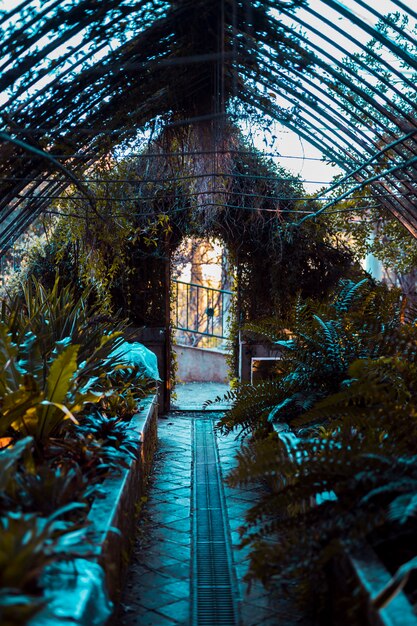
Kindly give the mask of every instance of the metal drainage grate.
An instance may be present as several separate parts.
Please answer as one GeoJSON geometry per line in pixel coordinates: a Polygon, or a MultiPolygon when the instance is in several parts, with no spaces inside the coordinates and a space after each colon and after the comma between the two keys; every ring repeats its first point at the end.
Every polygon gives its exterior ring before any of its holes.
{"type": "Polygon", "coordinates": [[[218,459],[212,420],[206,419],[195,419],[194,424],[194,464],[193,503],[194,507],[193,526],[193,607],[192,626],[235,626],[238,622],[237,608],[233,582],[233,574],[231,553],[225,521],[224,506],[224,498],[219,470],[218,459]]]}

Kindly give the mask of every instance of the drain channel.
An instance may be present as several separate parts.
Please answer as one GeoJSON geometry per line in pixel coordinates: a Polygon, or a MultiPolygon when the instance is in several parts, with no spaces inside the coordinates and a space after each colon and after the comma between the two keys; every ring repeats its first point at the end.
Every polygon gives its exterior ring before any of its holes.
{"type": "Polygon", "coordinates": [[[233,582],[233,570],[231,554],[224,514],[224,497],[222,488],[212,419],[195,419],[194,424],[194,465],[193,498],[194,511],[193,522],[193,626],[234,626],[238,624],[237,606],[233,582]]]}

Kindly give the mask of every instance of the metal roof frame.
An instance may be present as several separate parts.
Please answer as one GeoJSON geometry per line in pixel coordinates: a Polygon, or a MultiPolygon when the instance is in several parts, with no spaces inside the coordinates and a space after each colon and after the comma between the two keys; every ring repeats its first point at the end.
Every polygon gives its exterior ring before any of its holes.
{"type": "MultiPolygon", "coordinates": [[[[380,12],[377,0],[350,0],[350,7],[338,0],[253,1],[249,0],[207,0],[223,13],[223,47],[192,55],[175,55],[177,42],[171,31],[170,14],[183,19],[190,7],[185,0],[172,3],[162,0],[113,0],[93,5],[87,0],[51,0],[40,9],[34,0],[27,0],[0,16],[0,25],[4,26],[0,87],[9,96],[0,101],[0,190],[0,254],[5,251],[40,213],[48,209],[51,197],[82,177],[85,170],[110,149],[135,136],[137,129],[173,109],[176,99],[168,90],[170,74],[175,71],[180,89],[191,99],[205,86],[210,68],[217,67],[216,88],[220,93],[225,76],[234,86],[231,96],[286,126],[318,148],[326,159],[336,162],[347,174],[341,179],[355,181],[350,190],[366,188],[374,191],[381,203],[417,238],[417,98],[413,72],[417,73],[416,43],[414,35],[380,12]],[[363,33],[363,42],[354,38],[347,30],[327,17],[328,8],[363,33]],[[404,47],[356,12],[363,9],[407,43],[404,47]],[[366,37],[376,40],[384,52],[380,55],[367,46],[366,37]],[[333,35],[318,30],[313,21],[319,19],[333,35]],[[230,40],[228,50],[224,49],[225,31],[230,40]],[[85,132],[76,132],[80,119],[85,132]],[[391,63],[392,57],[399,60],[401,68],[391,63]],[[190,66],[201,68],[197,74],[190,66]],[[277,95],[267,98],[268,91],[277,95]]],[[[390,0],[391,5],[412,21],[417,21],[417,13],[400,0],[390,0]]],[[[319,213],[346,197],[342,181],[333,201],[322,201],[319,213]]],[[[225,92],[222,103],[216,103],[206,116],[224,116],[225,92]]],[[[93,205],[87,186],[80,185],[81,191],[93,205]]],[[[186,124],[195,119],[192,115],[173,122],[186,124]]],[[[302,224],[311,214],[294,223],[302,224]]]]}

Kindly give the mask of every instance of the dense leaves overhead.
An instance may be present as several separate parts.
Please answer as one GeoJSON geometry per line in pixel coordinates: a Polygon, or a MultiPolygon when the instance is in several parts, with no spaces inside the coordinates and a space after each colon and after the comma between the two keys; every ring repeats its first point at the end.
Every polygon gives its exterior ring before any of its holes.
{"type": "MultiPolygon", "coordinates": [[[[87,167],[126,141],[134,139],[140,129],[175,127],[206,119],[245,121],[254,113],[279,122],[297,131],[350,173],[356,169],[355,179],[361,183],[375,176],[385,178],[384,170],[392,168],[411,181],[408,185],[390,185],[391,196],[409,194],[414,172],[415,90],[409,72],[417,70],[407,20],[383,19],[376,27],[333,0],[320,0],[323,10],[321,15],[309,0],[292,0],[278,2],[242,0],[179,0],[175,2],[130,0],[109,0],[105,3],[89,0],[42,1],[26,0],[13,10],[0,14],[3,31],[2,43],[0,115],[2,119],[0,158],[2,228],[0,232],[0,248],[5,249],[50,202],[50,195],[57,195],[68,184],[69,172],[81,176],[87,167]],[[366,55],[357,56],[365,46],[360,38],[346,34],[333,12],[376,41],[366,55]],[[333,39],[316,28],[317,17],[336,32],[333,39]],[[387,152],[386,146],[401,135],[405,135],[400,148],[387,152]],[[381,143],[381,128],[389,123],[394,131],[381,143]],[[350,125],[346,113],[351,110],[358,127],[350,125]],[[353,63],[341,62],[340,52],[344,50],[353,63]],[[393,79],[398,77],[408,84],[406,91],[393,79]],[[380,84],[376,84],[373,75],[381,75],[380,84]]],[[[396,198],[390,207],[408,228],[417,233],[411,198],[403,203],[396,198]]]]}
{"type": "MultiPolygon", "coordinates": [[[[271,16],[261,3],[209,1],[165,3],[151,2],[122,2],[114,0],[99,6],[92,2],[52,3],[37,15],[22,11],[22,19],[7,28],[3,50],[5,55],[2,89],[10,89],[11,97],[1,111],[7,131],[14,138],[59,157],[61,162],[78,171],[123,141],[136,135],[138,128],[157,118],[179,121],[184,118],[223,115],[232,96],[263,109],[268,101],[254,86],[265,72],[264,42],[274,45],[282,63],[306,65],[307,58],[294,39],[286,35],[279,21],[271,16]],[[44,35],[49,41],[43,48],[40,44],[44,35]]],[[[56,171],[57,167],[20,145],[3,143],[1,154],[3,181],[4,207],[14,201],[16,209],[21,203],[15,195],[24,190],[26,197],[38,187],[39,180],[27,185],[35,176],[56,171]],[[14,180],[18,169],[20,181],[14,180]]],[[[38,198],[22,211],[29,220],[47,204],[38,198]]],[[[57,193],[64,182],[62,176],[59,182],[55,179],[46,186],[48,193],[57,193]]],[[[16,225],[9,231],[5,228],[2,245],[6,245],[16,225]]]]}
{"type": "MultiPolygon", "coordinates": [[[[4,75],[0,84],[3,89],[12,88],[13,104],[8,107],[6,118],[12,129],[23,126],[45,130],[44,144],[50,141],[47,131],[60,129],[64,136],[78,130],[79,123],[97,133],[101,131],[94,123],[108,123],[122,133],[112,143],[119,143],[124,133],[135,134],[136,127],[160,115],[171,116],[213,114],[215,106],[224,106],[232,95],[265,107],[260,92],[246,88],[245,79],[265,79],[265,44],[269,45],[282,65],[305,67],[308,57],[293,38],[286,34],[279,21],[271,16],[260,3],[228,2],[217,0],[190,2],[184,0],[173,3],[164,12],[162,3],[136,2],[126,6],[123,2],[114,0],[91,10],[91,2],[79,2],[49,13],[50,17],[36,33],[21,29],[10,33],[3,51],[18,58],[4,75]],[[71,51],[48,62],[48,54],[58,55],[59,50],[77,35],[82,40],[71,51]],[[27,88],[49,74],[48,82],[34,94],[27,88]],[[52,38],[45,48],[31,48],[46,33],[52,38]],[[124,29],[130,29],[131,38],[123,43],[125,36],[124,29]],[[22,84],[16,91],[16,81],[22,84]],[[56,77],[51,80],[51,71],[56,77]]],[[[71,152],[78,147],[67,139],[66,144],[71,152]]]]}

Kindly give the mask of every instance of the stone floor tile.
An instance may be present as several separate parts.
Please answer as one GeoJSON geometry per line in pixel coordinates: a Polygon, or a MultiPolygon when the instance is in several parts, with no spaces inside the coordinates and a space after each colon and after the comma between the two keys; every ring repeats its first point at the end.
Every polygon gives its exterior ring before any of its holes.
{"type": "Polygon", "coordinates": [[[187,562],[179,565],[174,565],[162,566],[160,569],[161,572],[170,576],[173,581],[179,580],[181,581],[190,579],[190,566],[187,562]]]}
{"type": "Polygon", "coordinates": [[[160,608],[159,611],[161,613],[165,616],[178,622],[182,623],[190,617],[190,602],[185,600],[181,600],[164,607],[160,608]]]}
{"type": "Polygon", "coordinates": [[[175,466],[170,469],[170,476],[173,481],[182,481],[183,484],[186,483],[190,484],[190,469],[188,461],[185,467],[181,467],[175,466]]]}
{"type": "Polygon", "coordinates": [[[164,511],[163,507],[159,507],[159,512],[153,513],[152,516],[153,520],[162,525],[166,526],[170,526],[175,523],[179,522],[184,523],[188,515],[188,520],[190,513],[184,508],[179,507],[177,512],[170,512],[164,515],[164,511]]]}
{"type": "Polygon", "coordinates": [[[189,511],[185,511],[181,508],[179,508],[178,513],[171,515],[168,521],[164,518],[158,517],[158,525],[164,528],[164,532],[168,529],[175,534],[184,532],[189,533],[190,529],[190,525],[191,519],[189,511]],[[180,526],[177,528],[174,526],[176,525],[180,526]],[[186,513],[186,516],[183,514],[186,513]]]}
{"type": "Polygon", "coordinates": [[[183,410],[192,409],[202,409],[203,405],[206,400],[214,400],[218,397],[222,398],[229,390],[229,385],[220,383],[192,383],[184,384],[178,383],[175,387],[175,398],[173,403],[175,408],[179,408],[183,410]]]}
{"type": "MultiPolygon", "coordinates": [[[[138,599],[140,596],[142,589],[152,589],[152,590],[164,588],[172,582],[170,577],[163,573],[159,571],[153,571],[151,570],[148,574],[141,577],[140,580],[140,589],[138,592],[138,599]]],[[[133,589],[134,585],[131,584],[129,588],[133,589]]]]}
{"type": "Polygon", "coordinates": [[[160,514],[164,513],[167,515],[176,515],[180,512],[181,514],[186,508],[176,503],[164,503],[159,501],[148,505],[147,510],[150,515],[160,514]]]}
{"type": "MultiPolygon", "coordinates": [[[[241,610],[242,614],[242,619],[244,626],[257,626],[262,623],[263,620],[270,619],[274,618],[274,612],[270,610],[251,605],[243,605],[241,610]]],[[[277,625],[280,622],[276,622],[277,625]]]]}
{"type": "MultiPolygon", "coordinates": [[[[190,558],[190,548],[177,544],[174,545],[170,544],[168,545],[164,542],[160,542],[162,543],[157,546],[151,549],[147,555],[147,563],[155,563],[159,561],[163,561],[167,558],[175,559],[180,562],[184,562],[190,558]]],[[[173,562],[172,565],[176,565],[173,562]]]]}
{"type": "MultiPolygon", "coordinates": [[[[175,413],[159,420],[159,446],[148,499],[144,506],[142,519],[139,524],[138,543],[118,617],[113,626],[190,626],[190,598],[192,542],[192,429],[194,419],[214,420],[219,419],[220,413],[175,413]]],[[[239,529],[243,526],[245,512],[259,498],[259,486],[253,485],[240,489],[224,485],[224,492],[233,558],[237,580],[236,592],[241,599],[240,605],[242,618],[240,626],[312,626],[307,622],[299,620],[300,615],[286,598],[275,604],[261,584],[256,582],[252,586],[250,594],[246,593],[249,586],[242,580],[249,567],[249,547],[239,551],[240,536],[239,529]]],[[[224,436],[216,434],[220,463],[220,473],[224,479],[236,463],[235,456],[241,444],[234,435],[224,436]]]]}
{"type": "Polygon", "coordinates": [[[145,611],[137,615],[137,621],[133,622],[129,621],[128,626],[173,626],[172,619],[162,615],[155,611],[145,611]]]}
{"type": "Polygon", "coordinates": [[[191,521],[190,517],[186,518],[169,521],[164,521],[164,526],[178,532],[184,532],[189,533],[191,528],[191,521]]]}
{"type": "Polygon", "coordinates": [[[150,562],[162,558],[167,559],[166,563],[174,565],[175,563],[185,558],[189,558],[190,547],[185,545],[173,543],[168,543],[163,540],[161,541],[155,541],[146,552],[146,560],[149,567],[150,562]]]}
{"type": "Polygon", "coordinates": [[[239,532],[237,531],[231,531],[231,537],[233,545],[237,547],[241,540],[241,536],[239,532]]]}
{"type": "Polygon", "coordinates": [[[172,501],[172,497],[167,495],[169,494],[161,491],[157,491],[156,488],[153,493],[153,499],[152,497],[153,502],[164,503],[164,502],[171,503],[172,501]]]}
{"type": "Polygon", "coordinates": [[[189,601],[190,595],[190,581],[177,581],[175,582],[171,582],[164,586],[164,590],[169,593],[176,596],[180,599],[188,599],[189,601]]]}
{"type": "Polygon", "coordinates": [[[246,602],[253,603],[257,600],[264,598],[268,596],[268,592],[265,588],[261,583],[254,583],[251,587],[250,591],[245,594],[244,598],[246,602]]]}
{"type": "Polygon", "coordinates": [[[167,529],[163,528],[158,530],[158,540],[163,541],[167,543],[168,547],[170,547],[170,544],[183,546],[187,547],[191,545],[191,535],[187,533],[179,533],[167,528],[167,529]]]}
{"type": "Polygon", "coordinates": [[[244,522],[245,521],[240,518],[234,518],[229,516],[229,524],[232,531],[237,533],[238,535],[239,533],[239,529],[243,527],[244,522]]]}
{"type": "Polygon", "coordinates": [[[235,501],[230,504],[229,515],[231,517],[236,519],[240,519],[242,524],[242,520],[244,520],[244,517],[248,509],[248,504],[246,503],[240,503],[236,501],[235,501]]]}
{"type": "Polygon", "coordinates": [[[163,480],[158,482],[157,486],[155,488],[156,494],[160,491],[164,492],[170,492],[174,490],[182,489],[185,487],[189,487],[191,486],[190,482],[189,484],[185,483],[181,480],[177,482],[171,481],[163,480]]]}
{"type": "Polygon", "coordinates": [[[181,505],[185,506],[190,507],[190,502],[191,496],[186,497],[182,497],[177,495],[174,495],[174,497],[170,499],[172,503],[177,505],[177,506],[181,505]]]}
{"type": "Polygon", "coordinates": [[[162,492],[155,488],[156,496],[160,498],[162,494],[166,501],[173,501],[179,498],[189,497],[190,491],[190,487],[186,488],[182,488],[180,487],[166,492],[162,492]]]}
{"type": "Polygon", "coordinates": [[[246,509],[256,502],[256,500],[253,493],[248,493],[236,494],[235,490],[230,490],[228,497],[230,497],[233,501],[233,503],[237,503],[242,506],[246,506],[246,509]]]}
{"type": "MultiPolygon", "coordinates": [[[[146,557],[148,563],[151,570],[152,571],[158,573],[156,572],[161,572],[165,564],[165,556],[167,555],[160,555],[150,554],[150,555],[146,557]]],[[[170,563],[171,567],[175,567],[176,563],[170,563]]]]}
{"type": "Polygon", "coordinates": [[[138,604],[148,610],[150,609],[154,610],[159,609],[168,605],[174,602],[178,602],[178,597],[175,595],[167,593],[157,587],[153,589],[147,588],[146,589],[142,588],[139,592],[138,597],[138,604]]]}
{"type": "MultiPolygon", "coordinates": [[[[189,461],[192,457],[187,454],[187,460],[183,459],[180,455],[176,456],[175,459],[169,461],[169,466],[170,470],[173,469],[177,469],[181,471],[187,470],[189,467],[189,461]]],[[[189,439],[191,434],[187,434],[187,439],[189,439]]]]}

